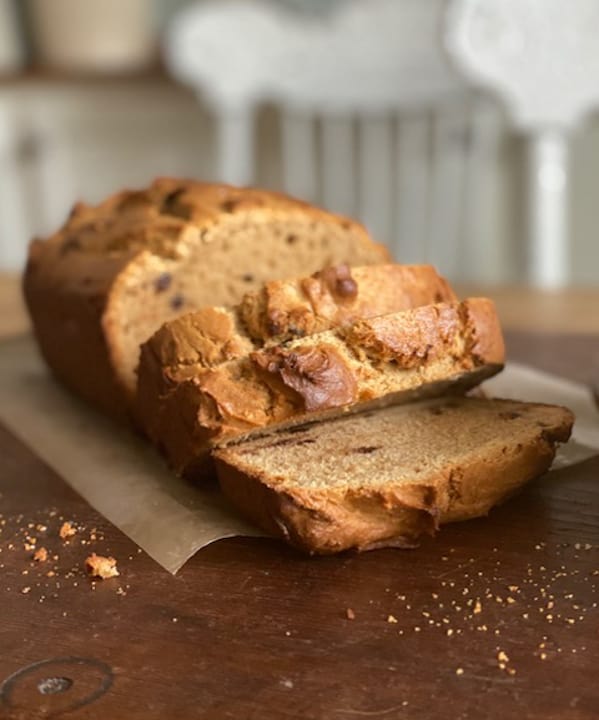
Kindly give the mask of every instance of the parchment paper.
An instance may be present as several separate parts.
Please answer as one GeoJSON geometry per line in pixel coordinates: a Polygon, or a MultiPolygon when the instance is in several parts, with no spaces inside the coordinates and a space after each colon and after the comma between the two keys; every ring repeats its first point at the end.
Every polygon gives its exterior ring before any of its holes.
{"type": "Polygon", "coordinates": [[[106,418],[63,389],[51,376],[42,361],[31,336],[23,336],[0,343],[0,421],[59,474],[98,511],[133,540],[168,571],[175,573],[197,550],[216,540],[236,535],[257,536],[262,534],[233,515],[218,492],[197,489],[182,481],[169,471],[157,453],[138,436],[106,418]]]}
{"type": "MultiPolygon", "coordinates": [[[[214,541],[231,536],[258,536],[262,534],[239,519],[230,512],[218,492],[192,487],[176,478],[165,466],[161,459],[142,439],[100,415],[63,389],[53,380],[39,356],[31,335],[0,342],[0,421],[59,474],[98,511],[133,540],[168,571],[175,573],[197,550],[214,541]]],[[[571,465],[599,452],[599,414],[594,407],[590,393],[585,387],[512,363],[501,375],[485,384],[487,390],[498,396],[562,404],[575,411],[577,420],[572,441],[560,450],[556,466],[571,465]]]]}
{"type": "Polygon", "coordinates": [[[599,453],[599,411],[594,402],[590,388],[578,383],[571,381],[516,363],[508,363],[503,372],[484,383],[484,390],[491,396],[519,400],[554,404],[566,406],[575,413],[576,419],[570,442],[559,447],[552,469],[559,469],[582,461],[599,453]]]}

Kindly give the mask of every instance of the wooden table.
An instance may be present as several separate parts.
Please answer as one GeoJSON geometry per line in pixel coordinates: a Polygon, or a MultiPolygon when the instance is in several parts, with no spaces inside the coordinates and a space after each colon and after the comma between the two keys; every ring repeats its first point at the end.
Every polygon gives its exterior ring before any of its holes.
{"type": "MultiPolygon", "coordinates": [[[[0,427],[0,681],[3,677],[0,718],[54,717],[123,720],[162,718],[257,719],[284,718],[358,720],[362,718],[513,718],[583,720],[599,717],[599,457],[532,484],[524,493],[484,519],[443,528],[437,538],[412,551],[385,550],[310,560],[275,541],[241,538],[221,541],[200,552],[173,578],[93,510],[27,448],[0,427]],[[82,572],[82,559],[92,550],[118,558],[121,576],[92,584],[82,572]],[[29,535],[50,550],[50,561],[35,564],[24,546],[29,535]],[[63,520],[71,520],[81,529],[66,545],[57,535],[63,520]]],[[[592,335],[536,335],[514,332],[507,334],[511,356],[580,380],[591,378],[591,356],[599,356],[599,339],[592,335]]]]}

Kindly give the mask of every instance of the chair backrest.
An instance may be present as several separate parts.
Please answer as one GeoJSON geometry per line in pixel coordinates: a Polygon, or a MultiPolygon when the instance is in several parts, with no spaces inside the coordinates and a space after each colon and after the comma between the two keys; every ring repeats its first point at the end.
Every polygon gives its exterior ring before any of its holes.
{"type": "Polygon", "coordinates": [[[527,136],[527,278],[537,285],[553,288],[566,284],[570,277],[570,242],[568,216],[569,194],[569,134],[591,110],[599,105],[599,3],[594,0],[458,0],[451,0],[447,20],[447,46],[456,63],[471,81],[491,91],[502,99],[515,126],[527,136]]]}
{"type": "Polygon", "coordinates": [[[218,179],[241,185],[255,181],[254,111],[262,101],[275,101],[281,109],[283,189],[337,211],[359,216],[377,238],[387,242],[401,261],[432,261],[451,277],[495,280],[503,272],[501,248],[484,240],[490,236],[484,229],[492,195],[497,148],[502,127],[501,114],[492,102],[474,94],[448,64],[441,41],[444,13],[444,0],[353,0],[326,17],[299,16],[265,0],[214,0],[187,7],[175,19],[167,35],[166,58],[172,72],[210,102],[218,120],[218,179]]]}

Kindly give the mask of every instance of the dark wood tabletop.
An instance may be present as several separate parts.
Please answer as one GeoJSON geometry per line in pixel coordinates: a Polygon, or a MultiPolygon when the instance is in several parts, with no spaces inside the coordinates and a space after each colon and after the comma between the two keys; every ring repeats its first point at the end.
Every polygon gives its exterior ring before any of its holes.
{"type": "MultiPolygon", "coordinates": [[[[551,474],[484,519],[449,526],[415,550],[383,550],[310,560],[276,541],[240,538],[221,541],[202,550],[173,578],[82,500],[28,449],[0,427],[0,718],[78,718],[118,720],[207,718],[264,719],[456,718],[589,720],[599,716],[599,457],[551,474]],[[121,576],[93,583],[86,576],[81,563],[91,550],[117,558],[121,576]],[[63,521],[72,521],[79,530],[67,543],[57,535],[63,521]],[[49,550],[45,563],[31,560],[35,547],[49,550]]],[[[592,357],[599,357],[599,337],[513,334],[508,335],[509,356],[584,382],[592,379],[592,357]]]]}

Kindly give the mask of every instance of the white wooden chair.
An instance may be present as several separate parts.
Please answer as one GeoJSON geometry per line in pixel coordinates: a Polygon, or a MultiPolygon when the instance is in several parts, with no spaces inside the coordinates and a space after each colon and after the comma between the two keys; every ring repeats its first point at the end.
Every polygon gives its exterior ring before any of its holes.
{"type": "Polygon", "coordinates": [[[568,135],[586,112],[599,101],[599,3],[595,0],[468,0],[350,0],[327,20],[311,21],[290,15],[266,0],[211,0],[186,9],[174,22],[167,43],[167,56],[172,72],[210,100],[218,118],[219,178],[240,184],[254,179],[252,114],[260,101],[273,98],[283,109],[284,189],[341,211],[357,214],[379,238],[387,241],[403,261],[433,261],[452,278],[492,281],[523,279],[513,250],[501,245],[493,231],[497,151],[503,120],[495,105],[467,91],[466,82],[450,72],[443,45],[467,82],[497,94],[507,107],[514,126],[529,137],[525,280],[550,288],[569,281],[568,194],[568,135]],[[323,130],[316,139],[314,118],[320,118],[323,130]]]}
{"type": "Polygon", "coordinates": [[[502,279],[502,247],[485,241],[493,235],[486,230],[502,117],[493,102],[470,93],[464,81],[450,68],[440,43],[444,8],[443,0],[374,0],[349,2],[327,18],[299,17],[266,0],[215,0],[190,6],[175,18],[166,39],[166,57],[173,74],[193,87],[202,98],[209,101],[218,119],[218,179],[243,185],[255,181],[254,117],[257,106],[268,99],[281,106],[283,181],[285,191],[320,203],[331,209],[359,216],[377,238],[387,242],[402,261],[433,261],[449,276],[489,281],[502,279]]]}
{"type": "Polygon", "coordinates": [[[550,288],[566,284],[570,275],[570,248],[568,228],[569,180],[569,136],[590,110],[599,104],[599,2],[592,0],[452,0],[447,20],[447,46],[460,68],[473,82],[494,92],[503,100],[517,129],[526,134],[528,141],[527,257],[528,277],[534,284],[550,288]]]}

